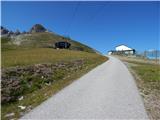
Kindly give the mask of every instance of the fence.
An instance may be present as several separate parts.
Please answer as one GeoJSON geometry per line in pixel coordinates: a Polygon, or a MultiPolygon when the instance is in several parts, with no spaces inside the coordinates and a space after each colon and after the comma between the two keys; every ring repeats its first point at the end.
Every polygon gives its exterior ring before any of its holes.
{"type": "Polygon", "coordinates": [[[136,52],[136,56],[139,57],[147,59],[151,59],[156,61],[156,62],[160,61],[160,50],[154,50],[150,51],[146,51],[140,52],[136,52]]]}

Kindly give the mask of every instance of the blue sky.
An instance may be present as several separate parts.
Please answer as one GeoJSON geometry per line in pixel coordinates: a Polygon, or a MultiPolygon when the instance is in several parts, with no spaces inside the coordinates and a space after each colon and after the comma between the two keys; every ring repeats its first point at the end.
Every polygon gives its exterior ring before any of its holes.
{"type": "Polygon", "coordinates": [[[94,1],[90,2],[57,2],[31,2],[2,2],[2,22],[2,26],[14,31],[18,29],[21,31],[28,31],[34,24],[39,23],[43,25],[48,29],[61,35],[69,36],[73,39],[83,43],[92,47],[105,54],[108,50],[112,50],[116,46],[120,44],[125,44],[132,48],[134,48],[139,51],[147,50],[152,49],[160,49],[160,33],[159,29],[160,25],[159,21],[160,19],[160,2],[114,2],[104,1],[98,2],[94,1]]]}

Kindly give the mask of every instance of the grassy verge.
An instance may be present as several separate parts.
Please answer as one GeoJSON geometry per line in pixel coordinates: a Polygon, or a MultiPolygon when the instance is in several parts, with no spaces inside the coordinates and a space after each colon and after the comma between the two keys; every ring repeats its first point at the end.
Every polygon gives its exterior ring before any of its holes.
{"type": "Polygon", "coordinates": [[[32,49],[28,48],[26,49],[20,50],[19,48],[18,50],[6,51],[2,52],[2,67],[7,67],[20,66],[36,64],[43,63],[55,63],[59,61],[67,61],[79,59],[97,59],[99,58],[96,58],[101,56],[93,53],[91,53],[78,51],[64,50],[57,50],[50,48],[42,48],[32,49]]]}
{"type": "MultiPolygon", "coordinates": [[[[2,52],[2,65],[3,69],[8,69],[12,68],[12,69],[17,66],[22,67],[32,66],[36,64],[56,64],[59,62],[70,65],[70,69],[74,68],[72,70],[61,68],[57,68],[54,72],[53,70],[54,76],[53,75],[54,82],[51,82],[51,84],[47,84],[40,82],[38,82],[38,86],[42,86],[41,87],[37,87],[36,88],[30,91],[29,89],[25,89],[23,93],[19,96],[23,96],[23,99],[21,100],[12,101],[7,103],[2,104],[1,109],[2,114],[2,118],[3,120],[12,119],[17,119],[25,114],[51,96],[56,93],[63,88],[71,83],[78,78],[85,74],[92,69],[98,65],[106,61],[108,59],[107,58],[97,54],[93,53],[82,52],[65,50],[55,50],[46,48],[46,49],[39,48],[37,49],[27,49],[22,51],[16,50],[2,52]],[[84,62],[79,66],[72,67],[75,60],[80,60],[84,62]],[[27,107],[24,110],[18,107],[19,106],[23,106],[27,107]]],[[[37,78],[38,79],[32,79],[32,83],[36,82],[36,86],[37,86],[37,81],[38,81],[42,80],[37,78]]],[[[21,77],[24,78],[23,81],[26,80],[26,82],[31,79],[30,77],[26,79],[26,77],[21,77]]],[[[27,85],[25,84],[23,83],[23,85],[27,85]]],[[[35,87],[34,83],[33,87],[35,87]]]]}
{"type": "Polygon", "coordinates": [[[134,76],[135,76],[137,85],[139,89],[140,93],[144,99],[144,104],[150,118],[151,119],[160,119],[160,85],[160,65],[155,63],[153,63],[153,61],[138,59],[126,58],[121,57],[120,59],[124,61],[128,66],[134,76]]]}

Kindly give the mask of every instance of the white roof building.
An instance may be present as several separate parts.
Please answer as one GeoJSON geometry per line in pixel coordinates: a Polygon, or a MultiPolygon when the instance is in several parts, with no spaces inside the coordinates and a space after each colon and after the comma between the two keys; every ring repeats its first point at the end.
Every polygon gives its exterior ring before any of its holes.
{"type": "Polygon", "coordinates": [[[127,47],[127,46],[122,44],[123,45],[120,45],[116,46],[115,50],[118,51],[129,51],[134,49],[127,47]]]}
{"type": "Polygon", "coordinates": [[[108,55],[113,55],[111,54],[120,55],[124,54],[127,55],[131,55],[135,54],[135,49],[130,48],[127,46],[123,44],[121,45],[119,45],[115,47],[115,50],[108,51],[108,55]]]}

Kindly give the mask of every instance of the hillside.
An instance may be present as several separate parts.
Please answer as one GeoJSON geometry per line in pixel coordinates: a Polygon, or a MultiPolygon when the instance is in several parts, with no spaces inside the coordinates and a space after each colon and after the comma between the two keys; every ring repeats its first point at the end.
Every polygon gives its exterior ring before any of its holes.
{"type": "Polygon", "coordinates": [[[41,26],[40,28],[42,28],[39,30],[35,29],[35,27],[36,25],[31,28],[30,32],[27,32],[16,35],[14,34],[3,35],[1,39],[2,41],[2,51],[8,50],[32,48],[54,48],[55,42],[66,41],[70,43],[71,43],[70,51],[71,50],[82,51],[94,53],[97,51],[93,49],[88,46],[85,45],[69,38],[56,34],[52,32],[48,32],[46,29],[41,26]]]}
{"type": "Polygon", "coordinates": [[[11,50],[3,51],[2,54],[2,93],[1,97],[2,107],[2,118],[7,120],[9,118],[18,118],[22,116],[27,112],[28,112],[35,107],[48,98],[62,89],[66,86],[70,84],[75,80],[85,74],[89,71],[107,60],[107,58],[98,54],[94,53],[90,53],[81,51],[64,50],[58,50],[50,48],[31,48],[33,49],[15,50],[11,50]],[[21,108],[22,105],[24,109],[21,108]]]}
{"type": "Polygon", "coordinates": [[[1,107],[2,115],[3,120],[13,119],[17,119],[19,118],[50,97],[57,92],[94,68],[107,60],[107,58],[99,54],[96,54],[95,50],[85,45],[75,41],[67,38],[47,31],[44,27],[40,26],[31,28],[30,32],[19,33],[19,31],[13,32],[4,30],[1,38],[2,52],[2,62],[1,60],[2,66],[2,78],[1,85],[2,83],[1,97],[2,109],[1,107]],[[72,44],[69,49],[54,49],[54,43],[59,41],[66,41],[72,44]]]}
{"type": "MultiPolygon", "coordinates": [[[[81,51],[75,51],[67,50],[63,49],[57,50],[50,48],[33,48],[31,49],[17,50],[3,51],[2,54],[2,68],[14,67],[19,66],[24,66],[38,64],[46,64],[50,63],[52,64],[58,62],[65,62],[77,60],[82,60],[87,61],[91,59],[96,59],[96,58],[98,59],[99,57],[105,60],[107,58],[98,54],[85,52],[81,51]]],[[[91,60],[93,61],[95,60],[91,60]]]]}

